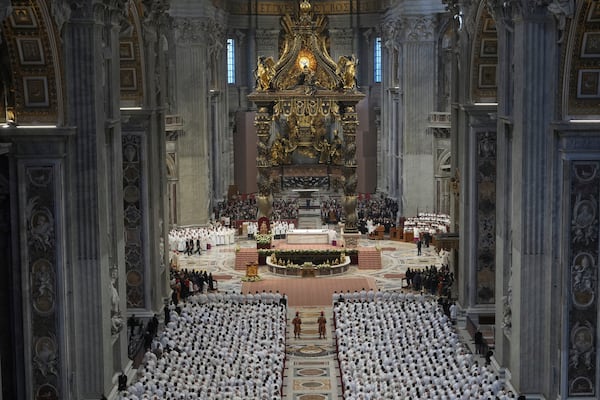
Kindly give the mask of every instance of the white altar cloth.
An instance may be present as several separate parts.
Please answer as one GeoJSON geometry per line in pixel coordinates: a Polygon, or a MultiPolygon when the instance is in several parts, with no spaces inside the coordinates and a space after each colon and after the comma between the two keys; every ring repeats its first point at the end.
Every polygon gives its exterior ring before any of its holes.
{"type": "Polygon", "coordinates": [[[295,229],[293,230],[288,230],[286,238],[288,244],[330,244],[336,237],[336,232],[332,230],[326,229],[295,229]]]}

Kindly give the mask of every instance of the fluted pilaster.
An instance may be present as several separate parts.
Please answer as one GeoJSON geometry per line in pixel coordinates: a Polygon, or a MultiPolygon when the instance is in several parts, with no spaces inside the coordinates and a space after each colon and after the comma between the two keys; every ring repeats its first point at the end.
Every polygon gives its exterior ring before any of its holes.
{"type": "MultiPolygon", "coordinates": [[[[100,233],[99,196],[98,189],[100,182],[98,166],[99,158],[99,144],[104,142],[103,133],[96,114],[102,105],[97,102],[96,93],[98,78],[96,71],[96,64],[99,59],[99,51],[95,45],[100,36],[99,27],[90,22],[71,22],[67,28],[68,51],[67,56],[67,70],[77,84],[68,88],[69,94],[70,123],[77,127],[78,139],[75,144],[74,176],[72,178],[76,189],[74,195],[73,222],[77,221],[74,231],[76,240],[75,251],[76,265],[73,280],[78,283],[75,287],[77,301],[74,305],[76,316],[75,337],[77,353],[78,376],[77,385],[86,391],[102,387],[102,369],[104,345],[102,323],[103,308],[96,305],[103,296],[101,273],[102,268],[101,251],[105,240],[100,233]]],[[[101,222],[105,229],[105,221],[101,222]]]]}
{"type": "Polygon", "coordinates": [[[549,19],[531,15],[533,9],[524,10],[524,18],[515,22],[515,79],[514,146],[513,151],[515,166],[513,171],[514,195],[521,205],[513,210],[513,232],[518,232],[513,239],[513,303],[512,310],[511,359],[519,392],[544,392],[549,386],[550,371],[541,371],[544,367],[549,365],[549,354],[552,350],[548,343],[549,311],[545,305],[549,303],[550,276],[548,269],[552,262],[548,246],[549,197],[549,162],[550,140],[546,126],[551,122],[555,87],[551,82],[557,82],[555,70],[548,68],[548,60],[555,60],[555,41],[549,32],[549,19]],[[526,353],[527,357],[518,356],[526,353]]]}
{"type": "Polygon", "coordinates": [[[420,211],[433,210],[433,169],[434,163],[432,151],[433,147],[433,137],[427,134],[428,117],[430,112],[434,110],[435,102],[434,96],[436,84],[436,69],[435,64],[436,55],[434,37],[435,26],[432,17],[419,17],[406,18],[403,22],[404,30],[402,40],[402,87],[404,96],[402,121],[403,125],[402,166],[402,196],[404,200],[404,215],[415,215],[420,211]]]}
{"type": "Polygon", "coordinates": [[[177,87],[177,111],[183,117],[185,134],[178,139],[179,180],[180,187],[185,189],[179,191],[178,206],[180,215],[178,221],[184,225],[206,223],[210,218],[211,181],[209,147],[210,132],[208,126],[209,117],[208,112],[210,108],[208,93],[208,77],[206,73],[209,67],[208,58],[208,50],[205,36],[208,25],[206,20],[202,18],[193,19],[179,19],[175,21],[177,41],[176,56],[178,61],[176,65],[177,87]]]}

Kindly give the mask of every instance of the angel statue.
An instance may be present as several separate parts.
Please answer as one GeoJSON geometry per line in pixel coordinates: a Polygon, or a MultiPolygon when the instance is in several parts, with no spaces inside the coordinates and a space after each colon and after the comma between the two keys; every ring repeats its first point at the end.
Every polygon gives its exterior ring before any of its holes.
{"type": "Polygon", "coordinates": [[[341,56],[338,61],[336,70],[336,74],[340,77],[342,87],[346,90],[351,90],[356,88],[356,69],[358,62],[354,55],[349,56],[341,56]]]}
{"type": "Polygon", "coordinates": [[[275,70],[274,68],[275,62],[272,57],[268,57],[260,56],[257,61],[257,68],[255,73],[256,79],[256,89],[260,91],[265,91],[270,89],[271,84],[271,80],[275,74],[275,70]]]}

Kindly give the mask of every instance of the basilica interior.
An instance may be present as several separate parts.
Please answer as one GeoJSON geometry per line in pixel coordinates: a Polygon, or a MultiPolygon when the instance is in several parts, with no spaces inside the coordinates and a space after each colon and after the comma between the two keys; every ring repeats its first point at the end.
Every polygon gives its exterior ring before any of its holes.
{"type": "Polygon", "coordinates": [[[0,0],[0,260],[5,272],[0,287],[0,399],[70,400],[123,399],[442,399],[461,398],[594,399],[600,395],[598,272],[600,249],[600,1],[589,0],[0,0]],[[412,338],[414,328],[430,326],[404,354],[384,326],[412,338]],[[415,271],[452,277],[430,288],[407,280],[415,271]],[[195,344],[213,340],[220,350],[205,355],[195,344]],[[204,326],[199,335],[183,340],[191,326],[204,326]],[[294,317],[303,317],[303,335],[295,331],[294,317]],[[197,288],[183,272],[207,281],[197,288]],[[232,376],[226,370],[242,365],[250,369],[232,376]],[[420,348],[424,340],[441,351],[420,348]]]}

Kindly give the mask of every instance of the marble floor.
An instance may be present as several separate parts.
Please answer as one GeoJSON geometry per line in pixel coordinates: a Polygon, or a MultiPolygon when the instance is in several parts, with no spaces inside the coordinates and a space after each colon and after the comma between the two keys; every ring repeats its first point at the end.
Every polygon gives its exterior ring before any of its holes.
{"type": "MultiPolygon", "coordinates": [[[[382,268],[375,270],[360,270],[356,267],[351,267],[346,275],[354,277],[365,277],[372,278],[380,290],[399,290],[405,283],[402,279],[407,268],[423,268],[430,265],[441,266],[441,260],[433,246],[422,248],[422,255],[418,256],[416,245],[411,243],[387,240],[372,240],[365,238],[359,240],[359,247],[376,247],[381,249],[382,268]]],[[[195,254],[188,256],[182,254],[178,255],[178,266],[183,269],[207,271],[213,274],[213,278],[217,280],[219,291],[240,292],[245,271],[236,271],[234,267],[236,248],[255,247],[255,242],[239,236],[234,244],[217,246],[205,251],[200,255],[195,254]]],[[[280,278],[280,276],[271,274],[266,267],[259,267],[259,276],[264,279],[280,278]]]]}
{"type": "MultiPolygon", "coordinates": [[[[286,360],[283,383],[283,400],[337,400],[343,398],[339,367],[337,359],[331,306],[317,307],[300,304],[288,307],[288,325],[286,341],[286,360]],[[319,339],[317,328],[317,318],[322,310],[328,321],[326,339],[319,339]],[[301,337],[294,338],[291,321],[297,311],[303,320],[301,337]]],[[[422,255],[418,256],[416,244],[386,240],[372,240],[365,238],[359,240],[359,247],[376,247],[381,250],[382,268],[375,270],[367,270],[351,267],[345,277],[363,277],[375,282],[377,288],[383,290],[399,290],[405,283],[403,277],[408,268],[423,268],[430,265],[441,266],[441,260],[433,247],[422,248],[422,255]]],[[[255,246],[255,241],[244,238],[237,238],[234,244],[213,247],[199,255],[178,255],[178,268],[211,272],[217,283],[218,290],[222,292],[241,292],[245,271],[238,271],[234,269],[236,249],[255,246]]],[[[287,279],[270,273],[266,267],[259,267],[260,279],[287,279]]]]}

